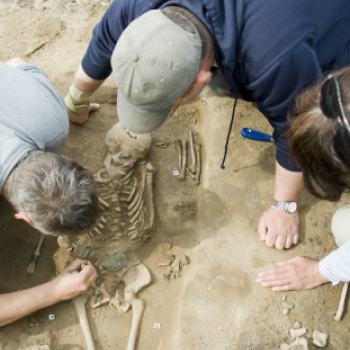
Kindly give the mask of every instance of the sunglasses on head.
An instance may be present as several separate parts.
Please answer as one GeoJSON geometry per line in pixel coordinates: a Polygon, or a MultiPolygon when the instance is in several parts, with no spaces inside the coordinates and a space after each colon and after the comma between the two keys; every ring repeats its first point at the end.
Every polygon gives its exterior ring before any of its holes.
{"type": "Polygon", "coordinates": [[[333,144],[336,152],[339,158],[346,164],[350,167],[350,128],[349,123],[344,111],[341,99],[339,83],[335,77],[330,75],[327,79],[323,84],[320,95],[320,107],[324,115],[329,118],[340,123],[340,126],[335,135],[333,144]]]}
{"type": "Polygon", "coordinates": [[[329,76],[327,80],[323,84],[321,91],[320,98],[320,106],[322,111],[325,116],[335,121],[337,121],[348,130],[350,134],[350,126],[344,111],[341,99],[340,90],[339,84],[337,80],[334,76],[329,76]]]}

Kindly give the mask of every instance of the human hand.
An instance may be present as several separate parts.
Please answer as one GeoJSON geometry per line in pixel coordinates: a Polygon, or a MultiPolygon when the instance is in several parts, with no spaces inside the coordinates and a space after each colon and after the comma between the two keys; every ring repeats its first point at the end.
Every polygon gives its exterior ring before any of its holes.
{"type": "Polygon", "coordinates": [[[54,280],[50,282],[54,294],[57,301],[68,300],[74,298],[74,297],[87,291],[91,283],[96,280],[98,276],[96,271],[92,264],[88,260],[76,259],[73,263],[66,267],[54,280]],[[81,266],[81,272],[74,272],[66,274],[68,272],[80,266],[81,266]]]}
{"type": "Polygon", "coordinates": [[[259,273],[256,283],[260,283],[263,288],[272,287],[272,291],[281,291],[298,290],[311,289],[329,281],[320,273],[318,266],[319,262],[303,257],[298,256],[283,262],[278,262],[276,267],[259,273]]]}
{"type": "Polygon", "coordinates": [[[267,246],[271,247],[275,246],[276,248],[280,250],[284,248],[289,249],[293,244],[297,244],[298,240],[298,235],[299,217],[297,212],[293,213],[287,213],[280,209],[272,205],[269,209],[264,212],[260,219],[258,231],[261,239],[266,242],[267,246]]]}
{"type": "Polygon", "coordinates": [[[90,107],[88,111],[82,113],[78,113],[71,111],[68,107],[67,109],[69,118],[71,122],[79,124],[84,124],[88,119],[89,114],[90,112],[98,110],[100,107],[100,105],[96,103],[90,103],[90,107]]]}

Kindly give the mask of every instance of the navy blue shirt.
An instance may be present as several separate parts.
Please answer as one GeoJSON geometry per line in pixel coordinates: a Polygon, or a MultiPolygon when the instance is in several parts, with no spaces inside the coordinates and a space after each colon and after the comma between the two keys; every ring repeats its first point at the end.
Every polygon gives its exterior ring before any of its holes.
{"type": "Polygon", "coordinates": [[[111,72],[110,60],[118,38],[129,23],[150,9],[158,9],[171,5],[179,5],[187,8],[204,23],[213,36],[216,46],[216,62],[230,85],[232,92],[238,91],[245,100],[255,102],[274,128],[274,139],[277,147],[276,158],[281,166],[292,171],[298,170],[290,155],[285,134],[287,127],[287,113],[293,106],[296,95],[305,88],[319,81],[330,70],[350,65],[350,0],[268,0],[260,1],[238,0],[115,0],[111,5],[98,25],[94,29],[93,36],[82,62],[83,69],[88,76],[94,79],[105,79],[111,72]]]}

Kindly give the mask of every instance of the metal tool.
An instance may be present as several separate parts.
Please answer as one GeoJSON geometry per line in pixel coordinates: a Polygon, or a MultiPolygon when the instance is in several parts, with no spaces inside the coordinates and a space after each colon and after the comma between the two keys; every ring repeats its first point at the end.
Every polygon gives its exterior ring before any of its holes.
{"type": "Polygon", "coordinates": [[[241,135],[245,138],[252,140],[264,142],[274,142],[273,137],[267,134],[257,130],[249,128],[243,128],[241,131],[241,135]]]}
{"type": "Polygon", "coordinates": [[[81,272],[82,268],[81,269],[81,265],[80,265],[75,268],[65,273],[65,275],[70,274],[72,274],[74,272],[81,272]]]}

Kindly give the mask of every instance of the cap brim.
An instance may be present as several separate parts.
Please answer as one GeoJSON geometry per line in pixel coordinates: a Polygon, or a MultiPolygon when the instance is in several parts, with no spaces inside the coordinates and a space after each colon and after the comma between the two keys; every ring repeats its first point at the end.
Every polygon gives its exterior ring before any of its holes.
{"type": "Polygon", "coordinates": [[[117,108],[118,118],[124,128],[128,131],[139,134],[152,132],[160,127],[165,121],[168,117],[171,110],[171,106],[167,108],[160,111],[148,111],[142,110],[136,106],[131,104],[127,102],[122,93],[117,94],[117,108]]]}

